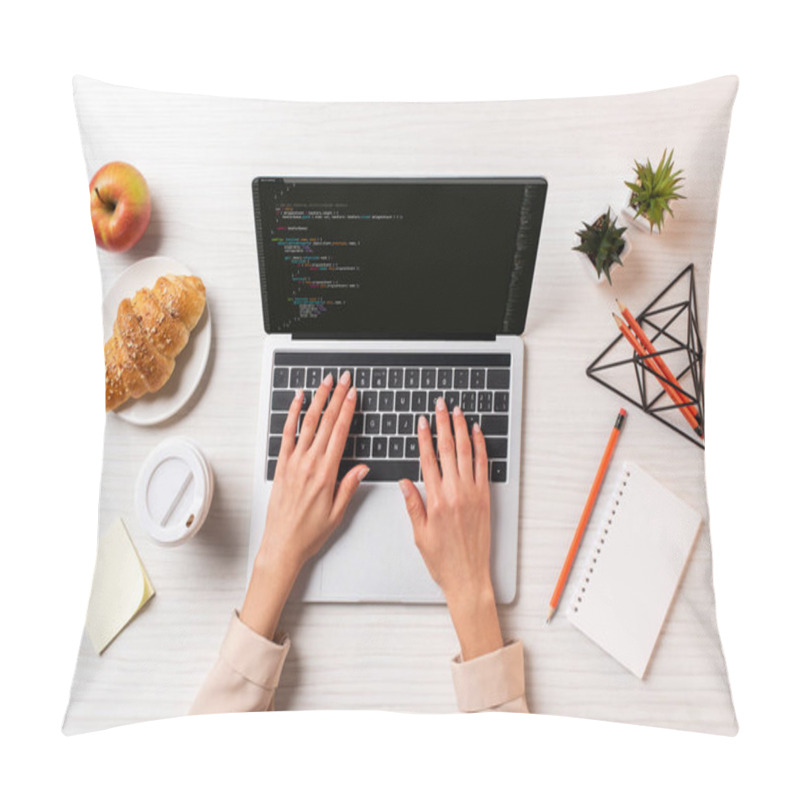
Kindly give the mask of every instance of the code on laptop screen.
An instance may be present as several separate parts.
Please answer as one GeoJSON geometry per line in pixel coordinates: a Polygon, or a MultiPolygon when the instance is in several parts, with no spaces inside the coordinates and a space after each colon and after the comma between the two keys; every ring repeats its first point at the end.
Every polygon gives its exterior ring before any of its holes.
{"type": "Polygon", "coordinates": [[[523,332],[543,212],[546,183],[543,179],[335,180],[257,178],[253,185],[265,326],[268,332],[393,336],[474,335],[523,332]]]}

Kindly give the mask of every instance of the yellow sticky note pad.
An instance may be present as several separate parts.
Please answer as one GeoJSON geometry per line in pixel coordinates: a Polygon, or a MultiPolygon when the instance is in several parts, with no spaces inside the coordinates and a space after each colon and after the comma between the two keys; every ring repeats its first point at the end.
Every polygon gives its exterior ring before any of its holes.
{"type": "Polygon", "coordinates": [[[113,640],[154,595],[155,591],[133,543],[122,520],[118,519],[99,539],[95,570],[85,626],[90,640],[99,656],[113,640]]]}

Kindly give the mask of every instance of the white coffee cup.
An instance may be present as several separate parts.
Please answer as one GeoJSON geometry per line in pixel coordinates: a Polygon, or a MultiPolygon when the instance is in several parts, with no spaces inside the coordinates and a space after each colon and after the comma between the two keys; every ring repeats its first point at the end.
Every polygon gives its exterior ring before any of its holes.
{"type": "Polygon", "coordinates": [[[148,456],[143,463],[138,476],[135,499],[136,511],[141,525],[154,541],[164,546],[174,546],[189,540],[199,531],[205,521],[210,507],[214,489],[214,477],[209,463],[195,442],[183,437],[171,437],[158,445],[148,456]]]}

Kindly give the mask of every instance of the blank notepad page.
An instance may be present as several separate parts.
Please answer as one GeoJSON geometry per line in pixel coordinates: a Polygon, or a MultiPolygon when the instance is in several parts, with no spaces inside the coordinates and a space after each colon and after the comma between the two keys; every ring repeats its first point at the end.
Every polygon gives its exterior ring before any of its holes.
{"type": "Polygon", "coordinates": [[[585,563],[585,568],[568,608],[569,621],[638,677],[643,677],[700,527],[701,516],[634,463],[625,462],[605,514],[599,521],[585,563]]]}

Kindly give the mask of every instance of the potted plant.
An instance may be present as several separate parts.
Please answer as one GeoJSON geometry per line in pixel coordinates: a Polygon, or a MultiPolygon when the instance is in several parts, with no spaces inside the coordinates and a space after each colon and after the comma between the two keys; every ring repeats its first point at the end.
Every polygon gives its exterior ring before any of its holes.
{"type": "Polygon", "coordinates": [[[627,255],[630,250],[630,245],[623,235],[627,228],[618,226],[617,220],[610,207],[590,224],[583,221],[583,228],[576,233],[581,243],[572,249],[584,254],[596,273],[596,279],[599,284],[604,276],[611,285],[611,270],[623,264],[623,257],[627,255]]]}
{"type": "Polygon", "coordinates": [[[635,224],[639,227],[660,233],[665,219],[665,213],[673,214],[670,204],[673,200],[685,198],[677,191],[683,184],[682,170],[675,170],[673,162],[674,149],[667,155],[666,148],[658,165],[654,170],[649,158],[644,165],[635,160],[636,181],[625,181],[625,185],[632,191],[628,206],[622,211],[635,224]]]}

